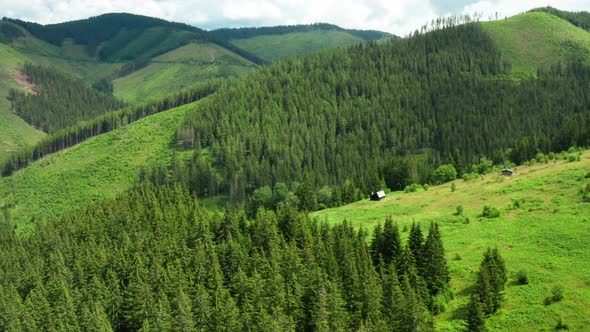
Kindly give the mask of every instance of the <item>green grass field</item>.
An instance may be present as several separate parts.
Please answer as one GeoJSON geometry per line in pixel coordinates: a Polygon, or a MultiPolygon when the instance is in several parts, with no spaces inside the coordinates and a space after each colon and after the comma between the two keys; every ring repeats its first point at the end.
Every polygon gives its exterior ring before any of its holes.
{"type": "Polygon", "coordinates": [[[283,35],[269,35],[243,39],[231,40],[233,44],[252,53],[265,60],[270,62],[282,59],[310,53],[326,48],[363,43],[364,40],[345,32],[337,31],[315,31],[311,32],[303,32],[291,33],[283,35]]]}
{"type": "Polygon", "coordinates": [[[0,178],[0,206],[9,206],[12,221],[19,226],[20,231],[26,230],[31,224],[31,219],[51,219],[59,217],[69,210],[83,207],[96,200],[115,196],[137,184],[141,167],[157,164],[169,165],[174,150],[171,147],[175,131],[181,122],[186,111],[197,106],[197,102],[154,115],[114,131],[93,138],[83,143],[40,160],[8,177],[0,178]]]}
{"type": "Polygon", "coordinates": [[[437,329],[443,331],[461,331],[464,324],[465,310],[484,250],[488,247],[497,247],[506,261],[509,276],[503,308],[488,320],[487,324],[491,331],[526,331],[553,330],[560,316],[573,332],[588,330],[590,326],[590,262],[590,203],[583,203],[579,191],[582,185],[590,182],[590,151],[586,151],[581,161],[571,162],[562,161],[517,168],[517,176],[506,178],[494,173],[473,181],[455,180],[457,190],[451,191],[451,182],[415,193],[394,192],[378,203],[365,200],[341,207],[315,212],[313,216],[331,223],[339,222],[346,219],[357,226],[369,229],[389,216],[395,219],[402,230],[413,222],[420,222],[424,229],[433,220],[440,224],[452,278],[452,286],[456,297],[448,306],[446,311],[437,317],[437,329]],[[565,291],[565,299],[549,306],[542,303],[555,285],[562,285],[565,291]],[[484,205],[492,205],[503,212],[499,218],[489,219],[480,217],[484,205]],[[513,275],[519,270],[527,271],[530,281],[528,285],[515,285],[513,275]],[[465,211],[463,218],[455,215],[457,205],[462,205],[465,211]],[[467,216],[469,223],[464,223],[467,216]]]}
{"type": "Polygon", "coordinates": [[[528,77],[536,75],[537,67],[548,67],[559,62],[565,63],[573,60],[590,64],[590,33],[556,16],[541,12],[531,12],[496,21],[482,23],[485,30],[490,33],[500,49],[506,61],[512,64],[513,74],[517,77],[528,77]]]}
{"type": "Polygon", "coordinates": [[[26,59],[25,57],[6,45],[0,43],[0,160],[6,157],[7,154],[21,147],[34,144],[44,136],[44,133],[35,129],[11,111],[11,104],[6,98],[10,89],[15,88],[19,88],[19,84],[13,79],[11,75],[26,59]]]}
{"type": "Polygon", "coordinates": [[[222,78],[242,75],[255,69],[256,65],[245,59],[217,45],[198,43],[191,43],[184,46],[154,58],[148,66],[114,81],[114,92],[117,97],[129,102],[140,102],[162,98],[169,94],[195,83],[215,78],[222,78]]]}

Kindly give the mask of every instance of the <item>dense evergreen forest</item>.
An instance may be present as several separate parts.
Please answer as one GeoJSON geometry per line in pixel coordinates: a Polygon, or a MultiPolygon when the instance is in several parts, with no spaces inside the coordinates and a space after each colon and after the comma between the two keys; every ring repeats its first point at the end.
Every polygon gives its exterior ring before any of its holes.
{"type": "Polygon", "coordinates": [[[12,104],[13,111],[30,124],[47,133],[53,133],[59,130],[76,124],[81,121],[88,120],[113,110],[124,107],[124,103],[118,100],[112,95],[101,92],[96,89],[87,86],[82,82],[69,77],[61,72],[47,67],[27,63],[22,66],[21,72],[34,87],[34,91],[30,94],[15,89],[11,89],[8,97],[12,104]]]}
{"type": "Polygon", "coordinates": [[[24,28],[36,37],[49,43],[60,46],[66,38],[72,38],[77,44],[84,45],[88,54],[93,57],[97,56],[102,60],[115,60],[118,51],[133,41],[137,44],[138,52],[119,60],[131,61],[145,58],[146,53],[155,49],[155,53],[148,54],[152,57],[165,53],[193,41],[205,41],[217,44],[255,63],[260,64],[264,62],[256,56],[229,43],[204,30],[186,24],[171,22],[156,18],[138,15],[121,13],[113,13],[101,15],[87,19],[56,24],[44,25],[3,17],[3,21],[14,23],[24,28]],[[134,39],[151,28],[161,28],[158,32],[142,35],[143,39],[139,42],[134,39]]]}
{"type": "Polygon", "coordinates": [[[410,243],[403,245],[397,225],[390,220],[376,230],[370,242],[365,229],[356,230],[346,223],[330,226],[314,221],[287,205],[275,212],[260,210],[255,219],[248,219],[239,210],[229,209],[222,215],[208,212],[186,189],[148,186],[132,191],[113,200],[97,203],[58,221],[40,224],[25,238],[16,235],[7,222],[0,223],[0,330],[121,331],[337,331],[351,330],[372,331],[433,331],[432,313],[441,309],[448,297],[449,276],[438,226],[432,223],[425,239],[418,225],[413,225],[410,243]]]}
{"type": "Polygon", "coordinates": [[[5,21],[0,21],[0,43],[2,43],[7,44],[12,42],[16,38],[24,36],[24,34],[19,27],[9,22],[5,21]]]}
{"type": "Polygon", "coordinates": [[[590,83],[590,68],[576,64],[557,64],[551,68],[540,69],[536,79],[517,81],[510,76],[511,65],[503,61],[500,51],[477,23],[455,26],[455,20],[438,20],[433,28],[447,28],[426,33],[416,33],[410,38],[382,44],[370,43],[283,61],[264,68],[245,79],[224,86],[198,109],[188,115],[182,133],[189,131],[196,157],[185,168],[176,166],[175,174],[194,190],[205,194],[228,193],[232,197],[244,197],[258,189],[284,183],[290,188],[295,181],[308,184],[315,191],[327,186],[337,203],[351,201],[341,198],[347,191],[367,193],[380,188],[402,189],[409,184],[430,182],[436,166],[449,163],[459,170],[459,176],[486,157],[496,163],[520,162],[533,158],[537,152],[561,151],[572,145],[590,145],[590,100],[586,90],[590,83]]]}
{"type": "Polygon", "coordinates": [[[5,176],[9,175],[16,170],[26,167],[31,162],[37,160],[48,154],[62,150],[84,141],[90,138],[113,130],[148,116],[154,114],[196,101],[209,95],[216,91],[221,83],[219,80],[211,80],[205,83],[200,83],[188,88],[182,90],[161,100],[141,105],[125,108],[104,114],[90,120],[78,122],[77,124],[68,127],[55,132],[45,137],[37,144],[31,148],[22,149],[11,154],[7,160],[0,164],[0,175],[5,176]]]}
{"type": "Polygon", "coordinates": [[[280,35],[297,32],[309,32],[321,30],[326,31],[339,31],[346,32],[365,40],[378,40],[392,35],[384,32],[371,30],[365,30],[345,29],[332,24],[322,23],[314,23],[316,24],[300,25],[289,25],[285,26],[263,27],[241,28],[225,28],[213,30],[212,33],[224,40],[240,39],[249,38],[265,35],[280,35]]]}

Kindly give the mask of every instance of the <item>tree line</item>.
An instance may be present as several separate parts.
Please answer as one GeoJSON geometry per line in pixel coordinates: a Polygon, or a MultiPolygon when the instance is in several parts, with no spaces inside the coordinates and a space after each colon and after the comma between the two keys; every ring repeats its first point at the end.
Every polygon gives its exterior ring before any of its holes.
{"type": "Polygon", "coordinates": [[[333,331],[360,330],[433,331],[433,315],[440,306],[442,294],[448,289],[449,279],[440,233],[436,224],[432,224],[424,238],[419,225],[413,225],[409,242],[402,243],[397,225],[391,220],[376,228],[371,241],[364,229],[354,229],[349,223],[330,225],[313,220],[287,204],[275,212],[262,210],[253,218],[247,218],[243,211],[229,208],[222,214],[208,212],[196,198],[180,187],[145,186],[121,195],[115,199],[96,203],[56,221],[36,224],[36,228],[25,237],[17,236],[9,223],[0,220],[0,330],[131,331],[222,331],[333,331]]]}
{"type": "Polygon", "coordinates": [[[6,176],[19,169],[26,167],[29,163],[39,159],[48,154],[54,153],[80,143],[92,137],[111,131],[148,116],[199,100],[215,92],[221,84],[221,80],[211,80],[205,83],[200,83],[157,101],[109,112],[89,120],[80,122],[71,126],[54,132],[46,136],[38,143],[32,147],[19,150],[11,154],[0,166],[0,175],[6,176]]]}

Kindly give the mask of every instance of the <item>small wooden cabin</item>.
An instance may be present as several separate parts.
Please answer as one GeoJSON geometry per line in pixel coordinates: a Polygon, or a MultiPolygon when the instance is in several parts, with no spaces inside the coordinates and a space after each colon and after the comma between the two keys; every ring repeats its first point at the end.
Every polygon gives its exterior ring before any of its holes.
{"type": "Polygon", "coordinates": [[[370,199],[373,201],[378,201],[385,197],[386,195],[384,191],[383,190],[379,190],[381,191],[374,192],[371,194],[370,199]]]}
{"type": "Polygon", "coordinates": [[[502,168],[501,174],[504,176],[514,176],[516,174],[513,170],[508,168],[504,168],[503,170],[502,168]]]}

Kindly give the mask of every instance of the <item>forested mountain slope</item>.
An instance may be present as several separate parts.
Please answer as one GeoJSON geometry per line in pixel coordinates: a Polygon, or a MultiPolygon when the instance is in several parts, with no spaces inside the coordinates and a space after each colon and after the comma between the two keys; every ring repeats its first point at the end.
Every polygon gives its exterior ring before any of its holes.
{"type": "Polygon", "coordinates": [[[43,133],[37,130],[12,112],[11,104],[7,99],[10,89],[23,89],[22,82],[19,84],[13,77],[19,73],[17,71],[27,59],[24,56],[6,45],[0,43],[0,164],[9,153],[33,144],[43,137],[43,133]]]}
{"type": "Polygon", "coordinates": [[[533,158],[537,151],[562,150],[572,145],[590,145],[590,100],[588,94],[590,67],[579,63],[562,64],[539,70],[536,78],[517,81],[511,80],[512,66],[485,27],[478,23],[455,26],[449,21],[450,27],[383,44],[372,43],[334,50],[280,62],[262,69],[247,78],[223,87],[196,112],[188,112],[184,127],[193,129],[195,153],[213,157],[208,165],[196,157],[185,171],[207,169],[214,181],[204,183],[218,191],[242,196],[260,187],[296,181],[309,182],[316,190],[326,185],[337,191],[348,181],[365,193],[383,186],[398,190],[413,182],[427,182],[437,165],[453,161],[469,165],[485,155],[499,164],[509,159],[517,163],[533,158]]]}
{"type": "Polygon", "coordinates": [[[110,94],[102,92],[87,86],[77,79],[73,79],[51,68],[25,63],[20,70],[27,83],[31,85],[34,90],[27,92],[20,92],[14,89],[10,90],[8,98],[12,104],[12,111],[36,128],[49,133],[74,125],[78,122],[91,119],[124,106],[124,103],[116,99],[110,94]]]}
{"type": "Polygon", "coordinates": [[[551,160],[540,158],[535,165],[516,167],[516,176],[510,177],[501,176],[498,168],[490,174],[466,181],[458,180],[411,193],[395,192],[378,202],[364,200],[337,208],[322,210],[311,215],[322,221],[338,223],[345,219],[355,227],[371,228],[390,215],[401,228],[409,228],[413,223],[438,222],[446,246],[453,287],[456,298],[449,306],[446,312],[437,317],[437,328],[442,331],[462,331],[459,327],[467,316],[466,308],[477,268],[481,259],[481,250],[489,246],[497,247],[505,260],[510,277],[506,291],[504,308],[485,322],[490,331],[529,331],[552,330],[561,318],[571,331],[585,331],[590,324],[590,319],[586,313],[590,310],[590,291],[587,285],[590,272],[590,243],[585,240],[590,234],[590,171],[590,151],[584,151],[579,161],[574,158],[567,160],[551,160]],[[565,296],[561,302],[546,305],[546,300],[555,286],[561,287],[565,296]],[[498,209],[500,215],[495,218],[482,217],[485,205],[498,209]],[[528,284],[519,284],[518,273],[528,275],[528,284]],[[587,188],[585,197],[582,188],[587,188]]]}
{"type": "Polygon", "coordinates": [[[309,25],[303,25],[268,27],[254,28],[220,29],[211,32],[225,40],[229,41],[233,44],[252,53],[269,62],[315,52],[326,48],[363,43],[370,41],[384,40],[397,37],[384,32],[367,30],[355,30],[345,29],[329,24],[313,24],[309,25]]]}

